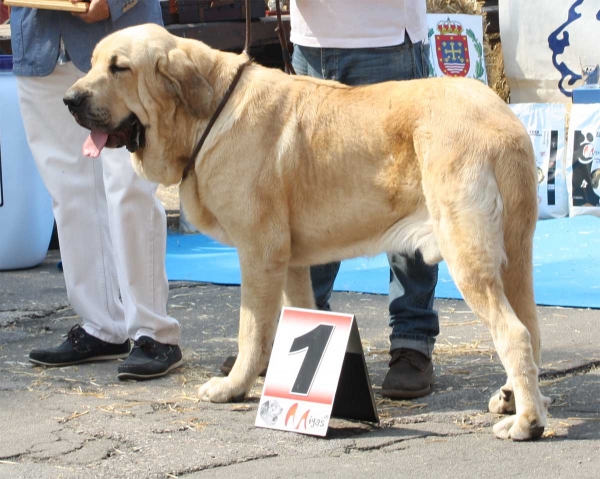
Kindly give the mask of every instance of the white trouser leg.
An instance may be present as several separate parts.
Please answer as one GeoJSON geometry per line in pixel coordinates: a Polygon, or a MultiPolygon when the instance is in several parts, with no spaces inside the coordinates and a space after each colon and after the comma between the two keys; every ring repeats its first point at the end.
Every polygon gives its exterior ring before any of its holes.
{"type": "Polygon", "coordinates": [[[83,320],[86,331],[103,340],[118,343],[129,337],[150,336],[163,343],[177,344],[179,339],[179,323],[165,314],[168,289],[164,261],[166,235],[165,214],[161,204],[153,195],[156,187],[134,174],[127,150],[105,150],[101,158],[93,160],[82,155],[82,146],[89,132],[77,125],[62,101],[64,93],[82,74],[71,62],[57,67],[48,77],[19,77],[18,86],[20,105],[30,147],[44,181],[53,199],[54,214],[57,223],[68,296],[74,310],[83,320]],[[123,301],[119,300],[119,287],[123,301]]]}
{"type": "Polygon", "coordinates": [[[110,232],[118,265],[119,281],[129,336],[136,339],[143,335],[151,337],[162,343],[178,344],[180,334],[179,323],[167,315],[168,285],[165,266],[166,240],[166,216],[163,205],[155,195],[157,185],[138,176],[133,170],[129,152],[125,149],[103,149],[104,181],[108,205],[110,232]]]}

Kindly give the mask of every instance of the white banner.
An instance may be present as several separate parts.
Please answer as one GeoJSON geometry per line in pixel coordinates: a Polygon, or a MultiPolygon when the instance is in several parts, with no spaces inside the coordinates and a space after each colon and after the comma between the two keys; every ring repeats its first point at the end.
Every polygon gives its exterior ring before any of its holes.
{"type": "Polygon", "coordinates": [[[568,153],[566,169],[570,200],[569,204],[570,216],[585,215],[600,216],[600,106],[593,104],[574,104],[571,110],[569,128],[567,152],[568,153]]]}
{"type": "Polygon", "coordinates": [[[440,77],[445,76],[459,76],[477,79],[487,84],[487,79],[483,46],[483,30],[482,17],[478,15],[448,14],[428,14],[427,17],[430,52],[429,64],[430,68],[430,76],[440,77]]]}
{"type": "Polygon", "coordinates": [[[549,219],[567,217],[569,210],[568,192],[565,176],[565,138],[566,106],[561,104],[535,104],[522,103],[509,105],[527,129],[533,144],[536,160],[538,179],[538,219],[549,219]]]}
{"type": "Polygon", "coordinates": [[[570,103],[573,88],[581,85],[581,71],[580,58],[590,56],[600,57],[600,0],[500,0],[499,5],[501,39],[506,73],[511,92],[511,103],[549,103],[553,102],[570,103]]]}

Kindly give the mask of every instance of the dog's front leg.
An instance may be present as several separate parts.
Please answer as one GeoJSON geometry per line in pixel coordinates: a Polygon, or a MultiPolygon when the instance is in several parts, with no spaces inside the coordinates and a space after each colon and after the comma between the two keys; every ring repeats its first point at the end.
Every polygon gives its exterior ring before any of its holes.
{"type": "Polygon", "coordinates": [[[217,402],[241,401],[248,394],[260,372],[268,363],[274,339],[280,309],[287,266],[287,257],[269,251],[269,257],[254,251],[246,251],[238,250],[242,275],[240,320],[239,333],[239,352],[235,364],[227,378],[213,378],[200,388],[199,393],[201,399],[217,402]]]}

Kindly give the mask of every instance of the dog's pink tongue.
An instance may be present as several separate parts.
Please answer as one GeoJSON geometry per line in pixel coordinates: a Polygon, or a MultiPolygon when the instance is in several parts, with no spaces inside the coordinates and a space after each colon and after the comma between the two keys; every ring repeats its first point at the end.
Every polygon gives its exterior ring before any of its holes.
{"type": "Polygon", "coordinates": [[[97,158],[100,154],[101,151],[106,144],[108,140],[108,134],[98,131],[91,131],[83,146],[83,154],[88,157],[97,158]]]}

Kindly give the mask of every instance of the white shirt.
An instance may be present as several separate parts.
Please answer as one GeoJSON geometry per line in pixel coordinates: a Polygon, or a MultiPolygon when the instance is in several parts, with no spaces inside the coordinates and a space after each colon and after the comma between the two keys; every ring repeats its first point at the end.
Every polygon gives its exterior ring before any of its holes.
{"type": "Polygon", "coordinates": [[[426,0],[290,0],[291,42],[302,46],[326,48],[361,48],[395,46],[404,43],[405,31],[413,42],[427,41],[426,0]]]}

